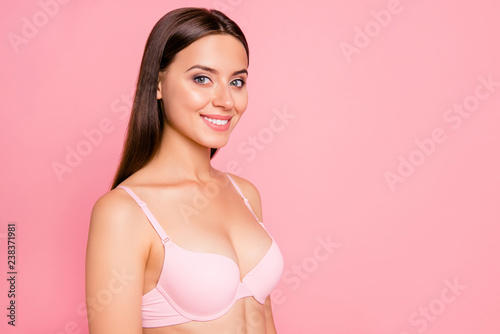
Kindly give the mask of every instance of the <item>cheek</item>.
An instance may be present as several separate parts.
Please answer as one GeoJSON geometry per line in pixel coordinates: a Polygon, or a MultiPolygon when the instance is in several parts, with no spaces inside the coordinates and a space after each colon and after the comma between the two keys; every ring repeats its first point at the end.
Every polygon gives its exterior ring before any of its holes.
{"type": "Polygon", "coordinates": [[[165,98],[166,101],[169,101],[169,106],[174,107],[179,110],[190,111],[197,111],[203,109],[210,101],[211,96],[210,95],[209,90],[198,89],[191,87],[187,84],[176,84],[174,88],[167,92],[167,96],[165,98]]]}
{"type": "Polygon", "coordinates": [[[209,91],[210,90],[196,89],[191,88],[185,90],[185,100],[184,102],[186,106],[193,110],[199,110],[204,108],[211,100],[211,95],[209,91]]]}
{"type": "Polygon", "coordinates": [[[235,106],[236,110],[240,113],[242,113],[246,110],[248,103],[248,95],[245,91],[244,93],[239,94],[234,97],[235,106]]]}

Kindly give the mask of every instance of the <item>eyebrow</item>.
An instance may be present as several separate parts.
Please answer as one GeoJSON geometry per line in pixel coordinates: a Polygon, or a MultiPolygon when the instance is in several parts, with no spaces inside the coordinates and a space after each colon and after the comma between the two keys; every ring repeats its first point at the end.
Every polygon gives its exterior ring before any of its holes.
{"type": "MultiPolygon", "coordinates": [[[[187,72],[193,69],[199,69],[212,73],[217,74],[218,72],[218,71],[212,68],[198,64],[191,67],[187,70],[185,71],[187,72]]],[[[244,73],[248,75],[248,71],[245,69],[241,69],[243,70],[236,71],[232,73],[233,76],[236,75],[244,73]]]]}

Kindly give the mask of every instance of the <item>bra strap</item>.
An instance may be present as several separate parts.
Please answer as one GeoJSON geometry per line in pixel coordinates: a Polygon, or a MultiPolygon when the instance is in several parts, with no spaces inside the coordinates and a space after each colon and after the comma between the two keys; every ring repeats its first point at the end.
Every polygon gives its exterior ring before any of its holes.
{"type": "Polygon", "coordinates": [[[241,190],[234,180],[232,179],[230,175],[226,173],[231,182],[243,199],[246,205],[257,221],[262,225],[263,225],[263,223],[259,221],[259,219],[254,212],[251,207],[248,200],[243,194],[241,190]]]}
{"type": "Polygon", "coordinates": [[[147,204],[143,201],[129,188],[125,186],[117,186],[117,188],[121,188],[125,190],[138,204],[141,208],[145,214],[155,230],[162,240],[163,244],[164,243],[169,240],[170,240],[170,238],[158,222],[147,206],[147,204]]]}

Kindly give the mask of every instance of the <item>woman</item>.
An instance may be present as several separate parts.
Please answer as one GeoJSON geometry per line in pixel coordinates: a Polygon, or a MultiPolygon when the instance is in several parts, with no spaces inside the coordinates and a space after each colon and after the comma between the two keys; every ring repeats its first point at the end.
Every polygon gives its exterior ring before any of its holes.
{"type": "Polygon", "coordinates": [[[86,268],[87,309],[90,333],[276,333],[271,310],[270,292],[280,280],[283,269],[283,260],[279,248],[263,226],[259,193],[253,184],[243,178],[214,169],[209,162],[217,150],[227,144],[230,134],[247,108],[248,45],[239,27],[221,12],[199,8],[180,8],[169,13],[159,20],[148,37],[142,61],[122,159],[111,190],[96,202],[92,211],[87,249],[86,268]]]}

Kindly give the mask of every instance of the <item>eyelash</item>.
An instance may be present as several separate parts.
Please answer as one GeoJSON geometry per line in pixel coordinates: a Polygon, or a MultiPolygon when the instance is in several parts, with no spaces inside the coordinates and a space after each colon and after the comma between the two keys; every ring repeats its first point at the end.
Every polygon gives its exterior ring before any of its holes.
{"type": "MultiPolygon", "coordinates": [[[[193,78],[193,79],[197,84],[202,85],[206,85],[204,84],[199,82],[198,79],[205,78],[207,78],[209,80],[211,79],[206,76],[202,75],[200,75],[193,78]]],[[[236,86],[237,88],[241,88],[247,83],[242,79],[236,79],[231,82],[237,81],[241,81],[241,86],[236,86]]]]}

